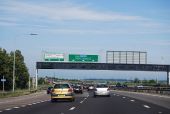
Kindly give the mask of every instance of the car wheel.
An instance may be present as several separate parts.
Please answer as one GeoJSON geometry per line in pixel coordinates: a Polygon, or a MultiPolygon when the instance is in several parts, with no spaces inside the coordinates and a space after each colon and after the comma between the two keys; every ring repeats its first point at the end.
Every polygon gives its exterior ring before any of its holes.
{"type": "Polygon", "coordinates": [[[54,101],[55,103],[55,99],[51,99],[52,104],[54,101]]]}
{"type": "Polygon", "coordinates": [[[98,96],[94,95],[94,99],[95,98],[98,96]]]}
{"type": "Polygon", "coordinates": [[[71,99],[71,102],[74,102],[75,100],[75,98],[71,99]]]}

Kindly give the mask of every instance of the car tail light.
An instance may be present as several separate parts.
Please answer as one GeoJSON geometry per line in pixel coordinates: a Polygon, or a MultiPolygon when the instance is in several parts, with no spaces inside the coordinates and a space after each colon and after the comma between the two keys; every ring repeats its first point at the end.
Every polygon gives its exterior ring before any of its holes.
{"type": "Polygon", "coordinates": [[[54,92],[54,89],[52,89],[51,92],[54,92]]]}
{"type": "Polygon", "coordinates": [[[69,87],[68,92],[73,92],[73,90],[74,89],[70,88],[69,87]]]}

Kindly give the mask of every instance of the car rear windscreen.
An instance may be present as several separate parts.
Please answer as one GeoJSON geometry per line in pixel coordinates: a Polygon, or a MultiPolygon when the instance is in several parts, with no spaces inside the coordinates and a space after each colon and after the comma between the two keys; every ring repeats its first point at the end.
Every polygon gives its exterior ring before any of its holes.
{"type": "Polygon", "coordinates": [[[97,85],[97,88],[107,88],[109,86],[105,85],[97,85]]]}
{"type": "Polygon", "coordinates": [[[70,88],[68,84],[55,84],[54,88],[70,88]]]}

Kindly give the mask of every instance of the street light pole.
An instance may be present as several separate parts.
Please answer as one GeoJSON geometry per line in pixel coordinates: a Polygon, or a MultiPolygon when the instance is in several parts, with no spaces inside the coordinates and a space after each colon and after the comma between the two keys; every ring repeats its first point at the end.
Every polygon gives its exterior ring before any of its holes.
{"type": "MultiPolygon", "coordinates": [[[[13,89],[13,92],[15,91],[15,64],[16,64],[16,49],[14,49],[14,57],[13,57],[13,88],[12,88],[13,89]]],[[[32,35],[39,35],[34,33],[30,33],[29,35],[33,36],[32,35]]],[[[29,76],[29,90],[30,90],[30,76],[29,76]]],[[[37,77],[36,77],[36,87],[37,87],[37,83],[38,81],[37,81],[37,77]]],[[[16,42],[16,38],[14,42],[14,46],[16,42]]],[[[37,89],[37,88],[36,89],[37,89]]]]}
{"type": "MultiPolygon", "coordinates": [[[[36,68],[36,73],[35,80],[36,78],[35,87],[37,91],[38,85],[38,70],[36,68]]],[[[28,34],[32,36],[38,35],[39,34],[33,33],[28,34]]],[[[29,91],[30,89],[30,75],[29,77],[29,91]]]]}

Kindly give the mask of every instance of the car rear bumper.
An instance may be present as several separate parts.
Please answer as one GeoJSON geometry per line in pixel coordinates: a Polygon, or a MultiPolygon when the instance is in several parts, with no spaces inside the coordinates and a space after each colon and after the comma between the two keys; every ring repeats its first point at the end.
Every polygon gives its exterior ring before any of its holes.
{"type": "Polygon", "coordinates": [[[108,91],[100,91],[102,92],[98,91],[100,92],[96,91],[94,93],[95,96],[109,96],[110,94],[110,92],[108,91]]]}
{"type": "Polygon", "coordinates": [[[74,95],[72,94],[51,94],[51,99],[74,99],[74,95]]]}
{"type": "Polygon", "coordinates": [[[51,99],[74,99],[74,97],[72,96],[51,96],[51,99]]]}

